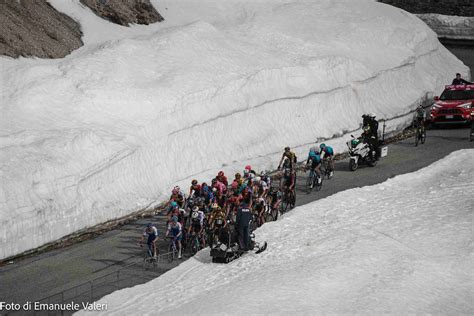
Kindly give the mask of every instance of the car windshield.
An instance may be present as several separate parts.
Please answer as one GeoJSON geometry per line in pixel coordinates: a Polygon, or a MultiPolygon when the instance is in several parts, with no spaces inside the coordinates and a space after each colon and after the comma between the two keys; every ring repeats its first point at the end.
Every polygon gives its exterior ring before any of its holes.
{"type": "Polygon", "coordinates": [[[474,90],[444,90],[444,91],[440,97],[440,100],[467,100],[474,99],[474,90]]]}

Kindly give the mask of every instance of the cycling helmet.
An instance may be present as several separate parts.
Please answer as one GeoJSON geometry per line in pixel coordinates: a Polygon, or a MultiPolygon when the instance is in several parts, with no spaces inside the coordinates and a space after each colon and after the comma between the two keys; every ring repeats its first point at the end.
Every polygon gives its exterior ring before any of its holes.
{"type": "Polygon", "coordinates": [[[154,225],[150,222],[150,223],[147,224],[147,227],[150,228],[154,225]]]}
{"type": "Polygon", "coordinates": [[[191,183],[193,185],[197,185],[198,183],[199,182],[195,179],[193,179],[191,183]]]}
{"type": "Polygon", "coordinates": [[[223,171],[219,171],[218,174],[219,178],[220,177],[224,176],[224,172],[223,171]]]}
{"type": "Polygon", "coordinates": [[[178,217],[176,216],[174,216],[171,218],[172,222],[176,222],[174,223],[178,222],[178,217]]]}
{"type": "Polygon", "coordinates": [[[371,113],[367,115],[371,118],[375,118],[377,116],[373,113],[371,113]]]}
{"type": "Polygon", "coordinates": [[[326,147],[326,145],[327,144],[323,143],[321,144],[320,145],[320,149],[322,149],[326,147]]]}
{"type": "Polygon", "coordinates": [[[192,219],[197,219],[199,215],[197,211],[193,211],[191,217],[192,215],[192,219]]]}
{"type": "Polygon", "coordinates": [[[290,151],[290,147],[288,146],[284,148],[285,153],[286,151],[290,151]]]}
{"type": "Polygon", "coordinates": [[[235,176],[235,178],[238,178],[236,179],[241,178],[241,174],[240,173],[236,173],[235,176]]]}
{"type": "Polygon", "coordinates": [[[252,167],[250,165],[246,165],[245,168],[245,170],[249,170],[248,171],[252,170],[252,167]]]}
{"type": "Polygon", "coordinates": [[[171,207],[175,208],[179,206],[178,205],[177,202],[173,201],[171,203],[171,207]]]}

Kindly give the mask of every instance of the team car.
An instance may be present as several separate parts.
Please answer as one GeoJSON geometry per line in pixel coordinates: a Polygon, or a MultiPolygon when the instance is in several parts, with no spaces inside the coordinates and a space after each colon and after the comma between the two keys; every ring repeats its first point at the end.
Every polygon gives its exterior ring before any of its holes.
{"type": "Polygon", "coordinates": [[[435,102],[431,108],[431,122],[434,124],[463,123],[471,123],[471,114],[474,110],[474,84],[469,84],[467,85],[447,85],[441,95],[434,98],[435,102]]]}

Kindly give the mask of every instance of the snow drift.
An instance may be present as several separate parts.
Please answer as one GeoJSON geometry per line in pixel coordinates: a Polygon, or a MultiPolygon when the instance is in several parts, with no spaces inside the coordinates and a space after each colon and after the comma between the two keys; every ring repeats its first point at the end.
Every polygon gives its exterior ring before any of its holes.
{"type": "MultiPolygon", "coordinates": [[[[283,146],[295,147],[299,157],[315,139],[330,139],[336,150],[343,150],[347,131],[358,129],[362,112],[375,112],[379,118],[390,118],[407,112],[429,93],[438,92],[456,71],[467,75],[468,69],[439,43],[434,32],[416,17],[398,9],[369,0],[309,1],[288,0],[284,1],[157,1],[153,3],[167,20],[159,25],[123,27],[101,20],[76,0],[51,0],[53,6],[80,22],[84,35],[84,46],[62,60],[49,60],[0,58],[2,73],[0,139],[0,169],[2,182],[0,194],[0,259],[43,244],[80,229],[156,204],[174,183],[185,184],[193,177],[205,179],[220,169],[235,171],[245,162],[253,163],[256,169],[274,167],[283,146]]],[[[388,122],[387,130],[392,131],[407,123],[408,118],[388,122]]]]}
{"type": "Polygon", "coordinates": [[[414,173],[398,176],[378,185],[348,190],[295,209],[276,222],[267,223],[256,231],[257,239],[269,241],[267,250],[259,255],[249,254],[227,265],[211,263],[208,249],[203,250],[194,257],[149,283],[118,291],[101,299],[98,303],[108,304],[108,315],[139,314],[182,315],[193,314],[204,315],[227,314],[233,315],[254,314],[434,314],[470,314],[474,311],[472,262],[474,258],[472,229],[473,217],[472,187],[474,187],[474,149],[454,152],[444,159],[414,173]]]}

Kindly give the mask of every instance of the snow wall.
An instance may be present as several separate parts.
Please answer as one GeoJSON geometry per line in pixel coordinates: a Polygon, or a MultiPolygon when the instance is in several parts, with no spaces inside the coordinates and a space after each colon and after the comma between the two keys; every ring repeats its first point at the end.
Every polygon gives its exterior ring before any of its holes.
{"type": "MultiPolygon", "coordinates": [[[[359,129],[362,113],[373,112],[380,118],[391,118],[410,111],[425,97],[440,92],[444,84],[450,81],[456,71],[468,77],[468,69],[439,43],[434,32],[415,16],[396,8],[369,0],[273,1],[180,1],[162,0],[152,2],[166,20],[158,25],[123,27],[102,20],[76,0],[50,0],[53,6],[81,23],[85,45],[64,59],[52,60],[1,58],[0,115],[0,258],[5,258],[57,239],[80,229],[153,206],[164,199],[173,184],[186,186],[192,178],[207,180],[220,169],[233,173],[249,162],[258,170],[274,168],[284,146],[294,147],[299,158],[304,156],[310,144],[319,139],[326,139],[338,151],[344,150],[347,132],[359,129]]],[[[411,117],[387,122],[387,131],[394,131],[407,124],[411,117]]]]}

